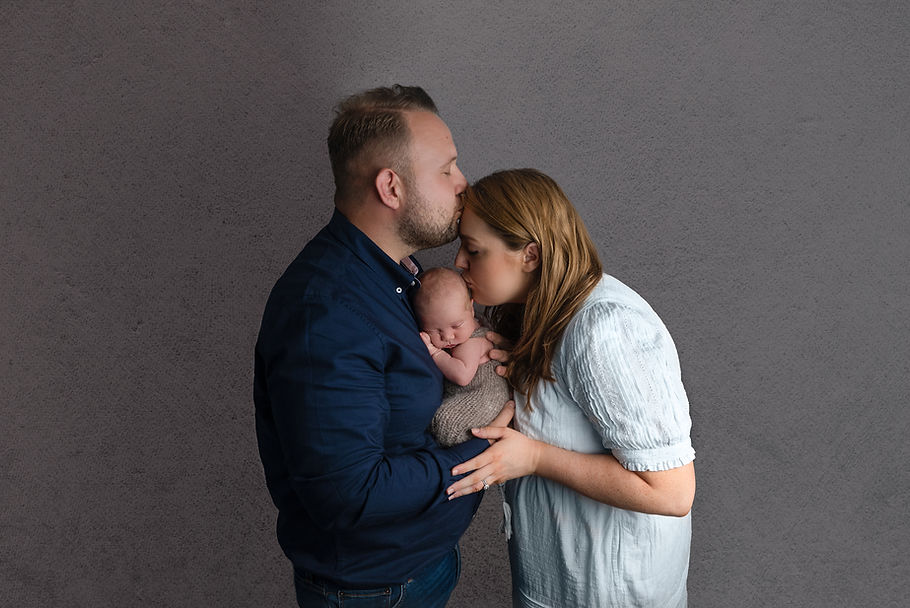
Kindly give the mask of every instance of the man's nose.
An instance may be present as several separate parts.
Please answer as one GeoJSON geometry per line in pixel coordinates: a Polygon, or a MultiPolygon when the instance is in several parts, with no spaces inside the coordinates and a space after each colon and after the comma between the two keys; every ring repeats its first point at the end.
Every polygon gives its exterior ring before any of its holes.
{"type": "Polygon", "coordinates": [[[459,195],[463,193],[466,189],[467,185],[467,181],[465,177],[458,167],[456,167],[455,170],[459,179],[456,182],[456,194],[459,195]]]}

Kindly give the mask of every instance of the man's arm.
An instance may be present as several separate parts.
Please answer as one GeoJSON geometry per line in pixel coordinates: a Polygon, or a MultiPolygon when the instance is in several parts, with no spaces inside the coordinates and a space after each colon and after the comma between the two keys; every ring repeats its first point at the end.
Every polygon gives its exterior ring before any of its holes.
{"type": "MultiPolygon", "coordinates": [[[[480,452],[488,442],[479,440],[444,450],[430,443],[404,453],[388,454],[385,447],[391,412],[386,393],[387,346],[380,332],[356,311],[336,302],[308,301],[269,328],[268,343],[277,345],[260,353],[277,436],[293,488],[310,517],[324,527],[350,528],[414,516],[444,498],[444,488],[458,478],[449,474],[452,466],[480,452]]],[[[434,394],[420,398],[439,399],[434,394]]]]}

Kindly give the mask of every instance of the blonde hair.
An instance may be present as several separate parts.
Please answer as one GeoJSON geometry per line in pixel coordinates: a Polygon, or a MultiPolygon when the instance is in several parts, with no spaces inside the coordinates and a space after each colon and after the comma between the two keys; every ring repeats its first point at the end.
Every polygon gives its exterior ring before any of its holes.
{"type": "Polygon", "coordinates": [[[509,322],[520,322],[520,330],[507,367],[507,377],[514,388],[526,395],[529,409],[535,387],[540,380],[555,381],[551,368],[556,346],[568,324],[602,276],[602,266],[596,249],[577,211],[553,179],[534,169],[515,169],[494,173],[481,179],[468,189],[463,197],[465,204],[499,236],[510,250],[518,251],[530,243],[538,244],[540,259],[537,282],[530,290],[523,307],[497,306],[491,312],[491,317],[498,330],[507,326],[509,322]]]}

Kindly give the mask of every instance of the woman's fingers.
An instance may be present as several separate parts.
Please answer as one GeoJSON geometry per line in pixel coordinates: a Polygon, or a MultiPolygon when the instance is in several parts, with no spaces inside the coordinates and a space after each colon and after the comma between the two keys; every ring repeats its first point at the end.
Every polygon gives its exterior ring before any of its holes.
{"type": "Polygon", "coordinates": [[[475,493],[493,486],[497,484],[492,476],[484,474],[484,469],[480,469],[471,475],[464,478],[447,489],[448,500],[475,493]]]}
{"type": "MultiPolygon", "coordinates": [[[[501,439],[507,432],[504,425],[499,425],[495,426],[491,425],[485,427],[472,429],[471,432],[476,437],[495,440],[501,439]]],[[[511,410],[510,417],[511,420],[511,413],[514,413],[514,401],[509,401],[506,405],[500,415],[508,409],[511,410]],[[510,402],[512,405],[510,409],[509,407],[510,402]]],[[[455,468],[459,468],[463,465],[459,465],[455,468]]]]}
{"type": "Polygon", "coordinates": [[[491,468],[487,465],[476,465],[477,458],[456,467],[471,467],[464,469],[473,471],[473,472],[449,486],[446,491],[449,500],[462,496],[480,491],[485,488],[483,482],[485,479],[488,485],[493,485],[491,473],[491,468]]]}
{"type": "Polygon", "coordinates": [[[492,331],[488,331],[486,334],[486,338],[496,346],[501,347],[505,349],[511,349],[513,345],[512,341],[507,339],[499,333],[492,331]]]}
{"type": "Polygon", "coordinates": [[[510,351],[499,349],[494,348],[489,351],[489,358],[500,362],[505,363],[509,361],[510,355],[510,351]]]}
{"type": "Polygon", "coordinates": [[[490,422],[488,426],[503,427],[508,426],[515,412],[515,405],[514,400],[508,400],[498,415],[490,422]]]}
{"type": "MultiPolygon", "coordinates": [[[[477,470],[489,464],[492,460],[491,456],[488,449],[473,458],[454,467],[450,473],[455,476],[477,470]]],[[[503,426],[498,427],[485,427],[481,429],[472,429],[472,432],[475,436],[488,439],[498,439],[502,437],[508,429],[503,426]]]]}
{"type": "MultiPolygon", "coordinates": [[[[485,455],[485,452],[483,452],[475,457],[454,467],[451,471],[452,475],[455,476],[475,470],[488,464],[488,459],[485,455]]],[[[463,479],[458,482],[455,483],[460,483],[463,479]]]]}
{"type": "Polygon", "coordinates": [[[484,480],[488,487],[512,479],[535,473],[539,464],[543,444],[528,438],[517,431],[507,427],[488,426],[478,429],[472,429],[472,433],[478,437],[495,440],[494,444],[477,456],[452,468],[452,475],[466,475],[448,487],[446,491],[450,499],[476,492],[484,488],[484,480]]]}
{"type": "MultiPolygon", "coordinates": [[[[496,346],[490,350],[488,354],[489,358],[504,364],[510,360],[510,353],[513,345],[511,341],[507,340],[498,333],[490,331],[486,335],[487,339],[496,346]]],[[[506,368],[503,364],[496,368],[496,372],[501,376],[504,376],[506,368]]]]}

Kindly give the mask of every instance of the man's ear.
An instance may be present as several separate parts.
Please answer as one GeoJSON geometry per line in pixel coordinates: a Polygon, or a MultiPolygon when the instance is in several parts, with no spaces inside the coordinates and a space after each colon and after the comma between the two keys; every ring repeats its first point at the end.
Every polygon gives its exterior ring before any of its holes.
{"type": "Polygon", "coordinates": [[[384,168],[379,170],[375,178],[374,183],[379,197],[383,204],[392,209],[397,210],[400,206],[403,198],[402,181],[399,175],[391,169],[384,168]]]}
{"type": "Polygon", "coordinates": [[[522,269],[526,272],[531,272],[537,269],[540,264],[540,252],[539,245],[534,242],[530,242],[522,249],[522,269]]]}

